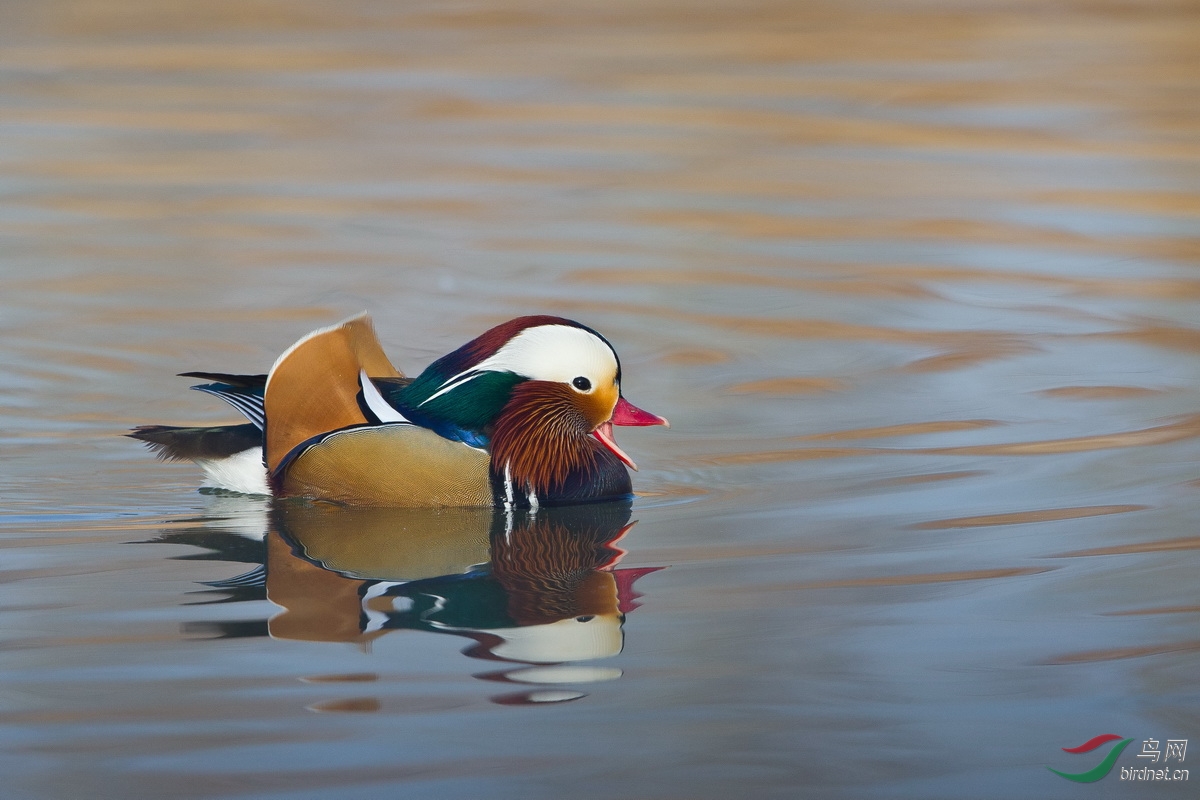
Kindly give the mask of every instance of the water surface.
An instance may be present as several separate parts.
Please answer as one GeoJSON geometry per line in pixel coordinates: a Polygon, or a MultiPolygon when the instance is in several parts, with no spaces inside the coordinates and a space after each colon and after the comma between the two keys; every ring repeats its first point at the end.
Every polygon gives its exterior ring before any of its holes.
{"type": "Polygon", "coordinates": [[[0,40],[0,672],[0,757],[7,798],[678,797],[1191,797],[1190,784],[1122,782],[1146,740],[1200,739],[1200,536],[1200,327],[1200,19],[1189,4],[878,2],[245,3],[62,2],[12,4],[0,40]],[[672,428],[618,432],[639,466],[634,506],[568,519],[327,513],[196,493],[198,470],[159,463],[122,433],[135,424],[233,422],[223,405],[187,389],[180,370],[262,371],[301,334],[367,309],[396,364],[413,372],[495,323],[523,313],[564,313],[602,331],[621,352],[628,398],[672,420],[672,428]],[[1135,740],[1106,779],[1079,786],[1045,769],[1085,772],[1102,756],[1062,752],[1104,732],[1135,740]]]}

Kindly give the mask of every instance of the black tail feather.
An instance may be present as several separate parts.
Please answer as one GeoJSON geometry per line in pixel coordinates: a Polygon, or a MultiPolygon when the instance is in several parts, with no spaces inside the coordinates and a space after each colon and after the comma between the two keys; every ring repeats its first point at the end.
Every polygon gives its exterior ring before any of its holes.
{"type": "Polygon", "coordinates": [[[264,389],[268,375],[266,374],[245,375],[196,371],[191,372],[178,373],[182,377],[192,377],[227,384],[231,386],[252,389],[264,389]]]}
{"type": "Polygon", "coordinates": [[[188,460],[225,458],[248,449],[262,446],[262,431],[252,423],[248,424],[207,427],[180,427],[161,425],[142,425],[126,435],[146,443],[157,456],[165,460],[188,460]]]}

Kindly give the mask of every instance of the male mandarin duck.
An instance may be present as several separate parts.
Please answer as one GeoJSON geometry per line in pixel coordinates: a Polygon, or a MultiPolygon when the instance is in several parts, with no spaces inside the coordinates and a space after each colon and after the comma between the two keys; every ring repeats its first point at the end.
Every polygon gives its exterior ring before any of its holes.
{"type": "Polygon", "coordinates": [[[613,440],[613,425],[669,425],[666,419],[637,408],[620,395],[621,367],[612,345],[597,332],[577,322],[553,316],[524,316],[499,325],[431,364],[417,378],[406,378],[386,357],[366,314],[308,334],[281,355],[268,374],[182,373],[212,381],[194,388],[222,397],[251,420],[248,424],[200,428],[141,426],[128,435],[148,443],[162,458],[195,461],[205,470],[209,488],[373,506],[531,507],[627,498],[632,488],[628,470],[637,467],[613,440]]]}

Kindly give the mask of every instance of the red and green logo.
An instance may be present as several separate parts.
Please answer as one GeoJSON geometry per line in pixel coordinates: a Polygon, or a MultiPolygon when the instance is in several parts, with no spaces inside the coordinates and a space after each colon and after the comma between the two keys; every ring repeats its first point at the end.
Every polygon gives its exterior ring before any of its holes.
{"type": "Polygon", "coordinates": [[[1071,748],[1062,748],[1065,752],[1075,754],[1089,753],[1112,741],[1120,740],[1118,744],[1112,747],[1102,761],[1092,769],[1079,773],[1069,773],[1046,767],[1052,772],[1066,779],[1079,783],[1089,783],[1097,781],[1108,775],[1121,753],[1134,740],[1113,734],[1102,734],[1091,739],[1081,745],[1071,748]]]}

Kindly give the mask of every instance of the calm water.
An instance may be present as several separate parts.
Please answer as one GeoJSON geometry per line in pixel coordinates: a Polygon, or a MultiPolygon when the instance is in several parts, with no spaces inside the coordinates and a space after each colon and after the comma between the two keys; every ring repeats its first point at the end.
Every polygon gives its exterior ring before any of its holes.
{"type": "Polygon", "coordinates": [[[5,4],[0,50],[0,762],[4,798],[791,798],[1193,798],[1200,787],[1200,21],[1193,3],[987,2],[314,3],[267,0],[189,4],[67,1],[5,4]],[[183,369],[259,372],[302,333],[366,309],[397,364],[412,372],[496,322],[522,313],[564,313],[604,331],[623,356],[626,396],[673,421],[673,429],[620,430],[621,445],[640,463],[634,507],[536,518],[315,511],[197,493],[198,470],[159,463],[122,433],[134,424],[234,421],[222,404],[186,389],[183,369]],[[1190,739],[1191,783],[1130,783],[1146,740],[1190,739]],[[1134,740],[1103,781],[1078,785],[1048,771],[1087,772],[1109,751],[1062,752],[1104,732],[1134,740]]]}

